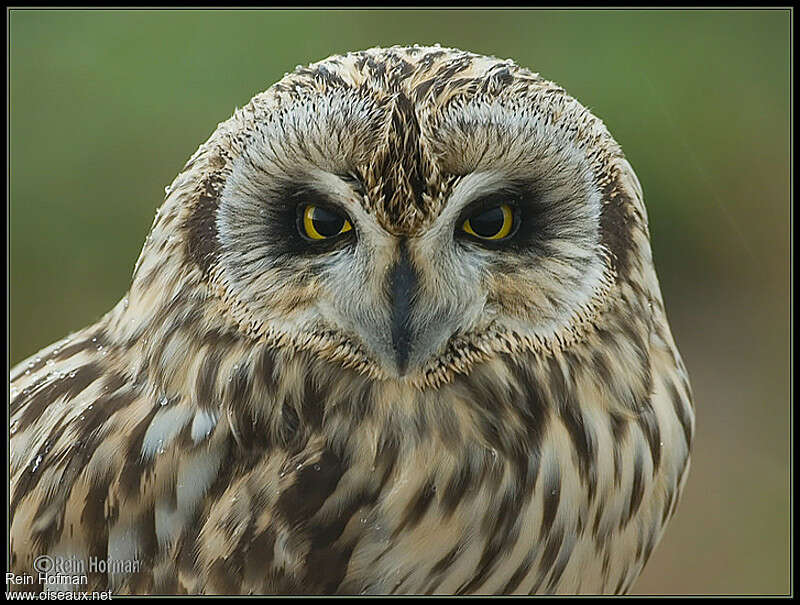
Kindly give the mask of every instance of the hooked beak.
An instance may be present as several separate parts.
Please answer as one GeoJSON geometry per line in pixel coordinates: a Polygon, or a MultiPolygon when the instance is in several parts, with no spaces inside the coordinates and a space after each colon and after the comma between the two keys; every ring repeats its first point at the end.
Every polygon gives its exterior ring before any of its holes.
{"type": "Polygon", "coordinates": [[[411,351],[412,337],[411,310],[418,288],[419,278],[411,262],[407,251],[405,242],[401,242],[399,249],[399,258],[390,270],[388,276],[391,299],[391,327],[392,345],[397,369],[400,376],[405,375],[411,351]]]}

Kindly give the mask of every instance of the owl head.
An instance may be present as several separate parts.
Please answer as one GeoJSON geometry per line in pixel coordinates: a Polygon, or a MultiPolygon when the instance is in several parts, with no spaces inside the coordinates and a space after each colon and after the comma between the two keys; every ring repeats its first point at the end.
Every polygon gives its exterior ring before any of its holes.
{"type": "Polygon", "coordinates": [[[304,351],[379,379],[434,385],[497,353],[522,348],[553,348],[580,338],[609,301],[609,291],[633,259],[650,255],[634,250],[632,227],[646,223],[638,181],[602,122],[560,88],[511,62],[452,49],[413,46],[372,49],[334,57],[296,70],[253,99],[216,130],[173,183],[137,266],[131,297],[201,297],[214,316],[197,317],[197,322],[222,322],[239,338],[304,351]],[[153,288],[147,277],[168,263],[174,276],[168,283],[194,284],[192,290],[153,288]]]}

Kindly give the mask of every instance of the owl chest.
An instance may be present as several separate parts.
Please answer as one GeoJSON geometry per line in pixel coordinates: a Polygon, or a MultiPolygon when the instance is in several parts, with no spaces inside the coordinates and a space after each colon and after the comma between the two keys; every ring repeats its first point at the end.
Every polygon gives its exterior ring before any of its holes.
{"type": "Polygon", "coordinates": [[[248,553],[241,565],[228,566],[234,576],[255,565],[242,585],[245,592],[280,592],[401,594],[623,592],[630,588],[660,537],[662,528],[673,512],[684,479],[688,461],[687,433],[671,402],[658,393],[650,416],[623,418],[617,426],[600,406],[581,405],[580,422],[555,409],[542,412],[540,425],[506,422],[494,435],[457,439],[468,431],[442,431],[413,432],[414,422],[405,422],[408,432],[380,430],[367,419],[358,424],[328,421],[324,430],[312,435],[296,453],[268,451],[235,466],[234,477],[220,476],[220,494],[199,534],[198,581],[209,590],[215,586],[207,572],[221,558],[218,543],[231,544],[225,552],[248,553]]]}
{"type": "Polygon", "coordinates": [[[621,592],[632,584],[661,533],[664,506],[673,496],[661,489],[661,476],[619,461],[636,458],[633,451],[622,451],[617,459],[618,468],[614,469],[614,455],[597,461],[591,477],[581,467],[572,447],[556,433],[543,441],[540,448],[512,458],[487,448],[463,450],[461,458],[431,453],[410,455],[407,463],[396,466],[373,503],[360,509],[345,527],[344,539],[350,531],[354,541],[339,593],[380,593],[486,594],[576,592],[621,592]]]}

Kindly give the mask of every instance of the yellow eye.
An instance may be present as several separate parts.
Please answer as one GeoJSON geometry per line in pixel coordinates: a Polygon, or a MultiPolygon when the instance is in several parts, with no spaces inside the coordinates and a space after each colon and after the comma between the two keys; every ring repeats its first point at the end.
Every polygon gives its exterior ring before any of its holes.
{"type": "Polygon", "coordinates": [[[303,210],[302,221],[302,234],[311,239],[317,240],[321,240],[330,238],[351,230],[352,226],[348,220],[335,212],[319,206],[309,205],[303,210]]]}
{"type": "Polygon", "coordinates": [[[508,236],[512,229],[514,220],[514,214],[511,207],[507,204],[503,204],[498,206],[481,211],[470,217],[463,223],[462,228],[465,232],[482,239],[491,240],[499,240],[508,236]]]}

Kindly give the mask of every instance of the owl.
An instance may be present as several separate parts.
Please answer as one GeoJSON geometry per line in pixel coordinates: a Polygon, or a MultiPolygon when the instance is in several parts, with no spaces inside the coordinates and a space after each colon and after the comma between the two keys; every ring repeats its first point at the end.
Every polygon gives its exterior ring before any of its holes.
{"type": "Polygon", "coordinates": [[[117,594],[454,594],[625,593],[632,587],[674,513],[686,478],[694,426],[690,385],[667,321],[651,253],[646,210],[638,178],[602,122],[558,86],[509,61],[434,45],[352,51],[294,70],[220,124],[167,189],[123,299],[98,322],[40,351],[10,371],[10,568],[43,589],[110,590],[117,594]],[[72,574],[38,576],[44,559],[56,571],[71,562],[72,574]]]}

